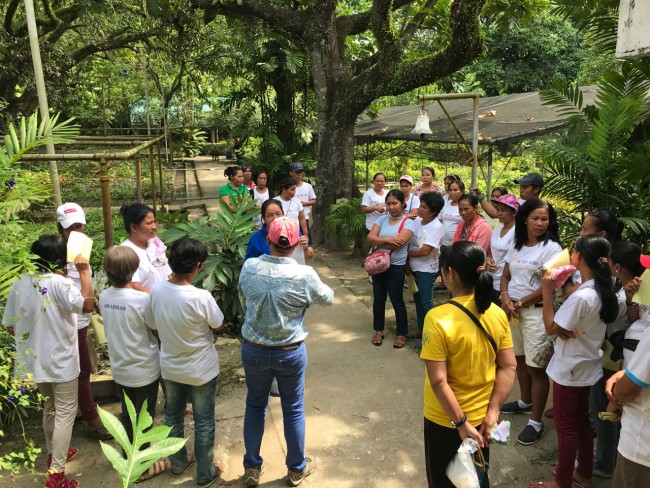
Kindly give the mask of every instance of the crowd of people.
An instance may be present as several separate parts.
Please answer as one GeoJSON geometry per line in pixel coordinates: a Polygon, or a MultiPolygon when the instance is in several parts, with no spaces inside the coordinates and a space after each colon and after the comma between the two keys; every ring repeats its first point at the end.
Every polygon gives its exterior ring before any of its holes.
{"type": "MultiPolygon", "coordinates": [[[[611,211],[599,208],[586,215],[569,258],[575,270],[561,288],[544,265],[561,252],[558,217],[552,205],[539,197],[545,181],[539,173],[530,173],[517,180],[520,198],[496,186],[487,200],[478,188],[467,188],[457,174],[444,177],[444,189],[435,184],[435,171],[429,167],[422,169],[422,184],[415,188],[419,203],[411,198],[412,177],[405,175],[399,179],[399,189],[386,190],[386,175],[377,172],[362,200],[361,211],[366,215],[367,243],[391,254],[388,269],[370,276],[373,288],[373,345],[381,347],[384,337],[386,297],[390,298],[396,317],[395,349],[403,348],[409,338],[422,339],[415,345],[425,363],[424,409],[425,455],[429,487],[454,487],[445,471],[465,437],[474,438],[488,462],[491,433],[500,415],[529,414],[527,425],[515,438],[524,447],[538,442],[545,432],[543,417],[553,418],[558,438],[558,461],[551,480],[530,483],[530,487],[550,488],[591,487],[592,476],[614,480],[615,488],[643,486],[650,474],[650,444],[638,428],[650,424],[650,367],[638,341],[650,342],[648,306],[631,301],[640,286],[642,273],[650,263],[637,244],[621,240],[622,225],[611,211]],[[410,334],[403,291],[407,275],[415,276],[414,298],[418,329],[410,334]],[[439,305],[433,303],[436,278],[450,293],[439,305]],[[516,379],[519,385],[520,399],[505,403],[516,379]],[[553,408],[545,410],[552,381],[553,408]]],[[[481,487],[488,486],[488,475],[481,476],[481,487]]]]}
{"type": "MultiPolygon", "coordinates": [[[[650,261],[637,244],[621,240],[622,226],[610,210],[598,209],[586,215],[570,254],[572,275],[562,284],[543,265],[561,251],[558,216],[550,203],[539,198],[545,180],[534,172],[515,181],[520,187],[520,198],[497,186],[487,200],[477,188],[466,188],[458,175],[446,175],[443,188],[436,184],[433,167],[422,170],[422,184],[415,187],[411,175],[400,177],[398,189],[386,190],[386,175],[377,172],[362,200],[369,244],[390,254],[387,269],[372,275],[374,347],[383,345],[387,297],[395,310],[396,326],[395,349],[402,349],[413,338],[424,362],[424,435],[426,471],[429,487],[453,487],[445,471],[464,438],[474,439],[486,463],[480,471],[481,487],[488,487],[489,446],[500,415],[528,414],[528,423],[515,439],[524,446],[536,443],[545,432],[543,416],[552,418],[557,431],[558,461],[551,479],[529,485],[544,488],[590,487],[592,477],[613,478],[615,488],[643,486],[650,472],[650,444],[645,433],[650,424],[650,363],[645,352],[650,346],[650,306],[632,301],[650,261]],[[416,330],[409,332],[404,290],[409,275],[416,312],[416,330]],[[445,287],[450,298],[434,304],[434,287],[445,287]],[[505,403],[517,379],[521,397],[505,403]],[[545,410],[552,381],[553,409],[545,410]]],[[[195,445],[155,462],[139,481],[167,472],[178,478],[195,464],[197,487],[206,488],[218,480],[226,467],[214,459],[215,424],[214,411],[219,362],[212,332],[222,327],[225,318],[211,294],[192,285],[209,254],[205,244],[190,238],[178,239],[168,249],[158,237],[155,210],[137,203],[119,209],[128,238],[118,246],[106,249],[102,265],[111,286],[95,297],[88,260],[80,255],[69,263],[65,245],[72,232],[85,232],[85,211],[74,202],[57,207],[58,234],[42,235],[31,247],[38,273],[22,276],[13,283],[2,321],[16,336],[16,373],[31,376],[46,399],[43,420],[48,458],[47,488],[74,488],[78,482],[65,476],[65,463],[79,452],[71,446],[72,429],[78,409],[98,439],[111,438],[99,419],[88,382],[90,370],[86,336],[91,311],[103,315],[113,377],[122,394],[121,420],[131,440],[133,433],[125,398],[154,417],[160,386],[165,394],[164,420],[174,437],[184,437],[184,415],[193,414],[195,445]]],[[[260,210],[257,232],[250,239],[238,286],[244,309],[241,356],[247,384],[244,421],[244,485],[258,486],[265,463],[260,453],[269,395],[279,395],[283,412],[288,486],[297,486],[317,467],[315,458],[305,453],[304,387],[307,362],[305,311],[312,304],[331,305],[334,293],[304,261],[313,257],[309,220],[311,208],[318,202],[312,186],[303,181],[304,165],[293,162],[289,176],[279,182],[280,193],[274,197],[267,172],[239,166],[226,168],[227,183],[220,192],[226,211],[234,209],[232,197],[250,194],[260,210]]]]}

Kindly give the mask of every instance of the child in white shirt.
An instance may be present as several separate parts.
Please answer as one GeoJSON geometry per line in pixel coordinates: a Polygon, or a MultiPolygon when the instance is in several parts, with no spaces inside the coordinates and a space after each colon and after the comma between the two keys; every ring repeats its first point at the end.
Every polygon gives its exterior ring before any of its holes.
{"type": "Polygon", "coordinates": [[[543,318],[547,335],[557,335],[553,355],[547,368],[547,374],[553,381],[554,420],[558,438],[558,460],[554,481],[544,482],[548,488],[571,487],[573,482],[590,487],[593,468],[593,433],[589,419],[588,404],[590,388],[603,375],[600,360],[602,354],[601,347],[605,337],[606,323],[614,321],[619,312],[618,299],[613,289],[611,272],[608,263],[610,245],[606,239],[598,236],[589,236],[578,238],[570,261],[581,273],[582,283],[576,291],[569,296],[555,314],[553,308],[554,280],[547,274],[542,281],[543,297],[543,318]]]}

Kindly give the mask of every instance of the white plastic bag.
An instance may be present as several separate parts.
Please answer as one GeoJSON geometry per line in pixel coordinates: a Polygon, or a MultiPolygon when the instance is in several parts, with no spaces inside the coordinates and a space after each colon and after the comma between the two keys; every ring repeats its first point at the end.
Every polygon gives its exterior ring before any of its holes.
{"type": "Polygon", "coordinates": [[[478,449],[478,444],[474,439],[466,438],[462,443],[456,454],[447,467],[446,471],[446,475],[456,488],[480,488],[478,475],[471,455],[478,449]]]}

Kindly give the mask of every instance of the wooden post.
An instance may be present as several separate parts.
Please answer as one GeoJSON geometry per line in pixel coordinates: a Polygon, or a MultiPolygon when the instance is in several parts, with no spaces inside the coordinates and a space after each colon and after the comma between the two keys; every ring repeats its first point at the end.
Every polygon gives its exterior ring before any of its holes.
{"type": "Polygon", "coordinates": [[[102,203],[104,227],[105,239],[105,247],[107,249],[113,245],[113,233],[111,208],[110,185],[110,178],[108,172],[108,165],[106,159],[102,158],[100,161],[100,183],[102,195],[102,203]]]}
{"type": "Polygon", "coordinates": [[[151,187],[152,197],[153,209],[156,210],[156,205],[157,201],[156,194],[156,186],[155,169],[153,157],[153,147],[149,145],[149,165],[150,169],[151,187]]]}
{"type": "Polygon", "coordinates": [[[136,156],[135,161],[136,185],[136,197],[138,203],[143,203],[142,181],[141,158],[136,156]]]}
{"type": "Polygon", "coordinates": [[[163,176],[163,166],[161,152],[161,143],[160,140],[157,144],[158,164],[159,175],[160,191],[160,199],[161,205],[160,203],[161,208],[164,208],[165,204],[163,176]]]}

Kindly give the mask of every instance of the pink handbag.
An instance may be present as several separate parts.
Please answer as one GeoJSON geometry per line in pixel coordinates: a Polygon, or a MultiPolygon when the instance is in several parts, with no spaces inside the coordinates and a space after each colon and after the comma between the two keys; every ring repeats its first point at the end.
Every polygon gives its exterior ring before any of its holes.
{"type": "MultiPolygon", "coordinates": [[[[370,275],[375,275],[387,271],[390,266],[390,258],[393,251],[378,250],[370,254],[365,258],[363,268],[370,275]]],[[[402,221],[398,230],[398,234],[400,233],[408,217],[405,217],[402,221]]]]}
{"type": "Polygon", "coordinates": [[[389,268],[390,264],[390,257],[392,252],[393,251],[389,252],[382,250],[371,253],[367,256],[364,261],[364,270],[370,275],[375,275],[384,272],[389,268]]]}

